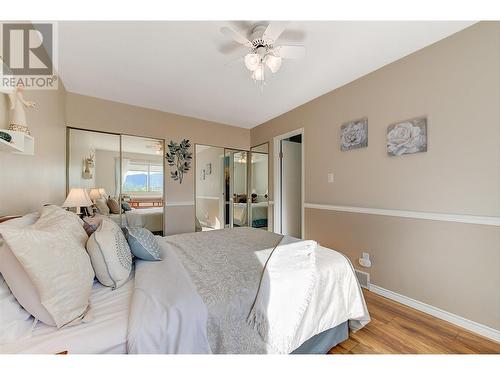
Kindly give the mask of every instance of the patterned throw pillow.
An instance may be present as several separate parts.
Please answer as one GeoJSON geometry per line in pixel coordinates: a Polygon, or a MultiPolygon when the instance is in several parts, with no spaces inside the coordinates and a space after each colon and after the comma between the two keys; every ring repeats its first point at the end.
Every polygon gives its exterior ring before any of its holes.
{"type": "Polygon", "coordinates": [[[121,206],[124,211],[131,211],[132,209],[129,203],[127,202],[122,202],[121,206]]]}
{"type": "Polygon", "coordinates": [[[87,243],[87,252],[89,253],[94,270],[97,278],[103,285],[112,287],[115,289],[125,284],[130,274],[132,267],[132,258],[129,246],[120,227],[112,221],[108,219],[103,219],[98,229],[92,234],[87,243]]]}
{"type": "Polygon", "coordinates": [[[144,228],[128,228],[128,226],[125,230],[126,236],[132,252],[135,256],[141,259],[149,261],[156,261],[162,259],[161,255],[162,255],[161,249],[157,242],[155,237],[148,229],[144,228]]]}
{"type": "Polygon", "coordinates": [[[119,214],[121,213],[120,206],[117,200],[113,198],[109,198],[106,202],[109,209],[112,214],[119,214]]]}

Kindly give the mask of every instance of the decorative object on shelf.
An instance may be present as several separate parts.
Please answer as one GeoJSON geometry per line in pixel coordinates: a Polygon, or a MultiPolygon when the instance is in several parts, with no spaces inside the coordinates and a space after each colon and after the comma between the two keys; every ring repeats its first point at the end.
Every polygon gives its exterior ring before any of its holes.
{"type": "Polygon", "coordinates": [[[368,119],[366,118],[356,120],[347,122],[341,125],[340,145],[341,151],[346,151],[366,147],[368,146],[368,119]]]}
{"type": "Polygon", "coordinates": [[[8,129],[9,130],[27,133],[26,134],[31,136],[30,130],[27,123],[24,107],[28,108],[37,109],[37,106],[35,102],[25,100],[23,96],[24,90],[24,85],[20,84],[13,91],[8,94],[10,101],[10,119],[8,129]]]}
{"type": "Polygon", "coordinates": [[[0,139],[4,139],[3,140],[10,143],[12,139],[12,136],[10,134],[0,131],[0,139]]]}
{"type": "Polygon", "coordinates": [[[413,119],[400,122],[388,126],[387,131],[387,152],[389,156],[397,156],[405,154],[412,154],[427,151],[427,117],[419,117],[413,119]]]}
{"type": "Polygon", "coordinates": [[[83,215],[80,210],[81,207],[85,208],[89,207],[93,205],[93,203],[88,194],[86,190],[82,188],[72,188],[62,206],[66,208],[71,208],[76,207],[76,214],[80,216],[84,216],[83,215]]]}
{"type": "Polygon", "coordinates": [[[174,167],[174,171],[171,171],[171,178],[175,181],[179,181],[180,184],[182,184],[184,174],[188,172],[191,166],[192,152],[189,151],[191,146],[189,140],[184,139],[178,144],[172,140],[168,145],[168,151],[166,154],[166,159],[170,167],[174,167]]]}
{"type": "Polygon", "coordinates": [[[15,131],[6,129],[0,132],[4,134],[4,135],[0,137],[0,151],[4,151],[24,155],[34,155],[34,138],[24,132],[15,131]],[[7,141],[9,135],[11,137],[10,141],[7,141]]]}
{"type": "Polygon", "coordinates": [[[84,159],[84,170],[82,174],[82,178],[85,179],[92,179],[93,175],[91,169],[95,167],[94,156],[95,158],[95,153],[92,151],[90,151],[89,157],[84,159]]]}

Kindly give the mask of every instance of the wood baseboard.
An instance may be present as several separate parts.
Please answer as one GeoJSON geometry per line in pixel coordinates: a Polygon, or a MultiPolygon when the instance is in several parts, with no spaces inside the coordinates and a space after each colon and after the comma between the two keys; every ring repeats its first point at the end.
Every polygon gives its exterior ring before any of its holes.
{"type": "Polygon", "coordinates": [[[451,323],[485,337],[500,343],[500,331],[449,312],[443,310],[414,299],[386,289],[373,284],[371,284],[369,290],[374,293],[395,301],[451,323]]]}

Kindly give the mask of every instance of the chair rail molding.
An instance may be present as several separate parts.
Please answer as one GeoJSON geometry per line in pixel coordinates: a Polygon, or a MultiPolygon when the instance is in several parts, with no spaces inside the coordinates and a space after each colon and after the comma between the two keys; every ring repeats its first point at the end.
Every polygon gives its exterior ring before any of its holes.
{"type": "Polygon", "coordinates": [[[479,216],[460,214],[436,213],[432,212],[414,211],[387,209],[350,206],[335,205],[325,204],[305,203],[304,207],[308,209],[316,209],[343,212],[366,214],[388,216],[439,221],[444,221],[461,223],[472,224],[496,226],[500,226],[500,217],[494,216],[479,216]]]}

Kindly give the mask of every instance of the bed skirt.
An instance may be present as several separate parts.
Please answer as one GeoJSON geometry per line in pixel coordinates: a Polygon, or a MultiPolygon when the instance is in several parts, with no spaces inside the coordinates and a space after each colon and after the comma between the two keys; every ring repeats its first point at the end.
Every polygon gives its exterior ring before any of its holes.
{"type": "Polygon", "coordinates": [[[328,353],[331,348],[344,341],[347,340],[349,332],[348,329],[348,321],[344,322],[330,329],[320,333],[312,337],[306,341],[298,348],[290,354],[324,354],[328,353]]]}

